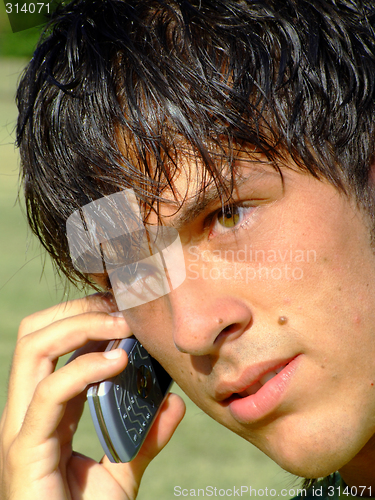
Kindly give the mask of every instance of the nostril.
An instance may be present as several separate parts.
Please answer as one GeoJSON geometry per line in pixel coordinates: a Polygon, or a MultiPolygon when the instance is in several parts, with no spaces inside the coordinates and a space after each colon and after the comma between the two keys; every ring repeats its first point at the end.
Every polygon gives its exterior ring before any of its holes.
{"type": "Polygon", "coordinates": [[[241,327],[240,323],[236,323],[232,324],[223,329],[221,333],[225,333],[228,334],[233,332],[237,330],[241,327]]]}
{"type": "Polygon", "coordinates": [[[215,343],[219,341],[220,341],[223,336],[227,336],[240,330],[241,328],[241,323],[233,323],[224,328],[215,339],[215,343]]]}

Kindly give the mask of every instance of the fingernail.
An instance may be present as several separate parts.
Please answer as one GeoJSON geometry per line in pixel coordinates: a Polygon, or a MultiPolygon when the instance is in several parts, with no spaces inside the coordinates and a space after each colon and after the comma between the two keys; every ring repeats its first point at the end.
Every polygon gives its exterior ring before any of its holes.
{"type": "Polygon", "coordinates": [[[120,348],[119,348],[112,350],[103,352],[103,356],[107,359],[116,359],[120,357],[122,353],[122,349],[120,348]]]}

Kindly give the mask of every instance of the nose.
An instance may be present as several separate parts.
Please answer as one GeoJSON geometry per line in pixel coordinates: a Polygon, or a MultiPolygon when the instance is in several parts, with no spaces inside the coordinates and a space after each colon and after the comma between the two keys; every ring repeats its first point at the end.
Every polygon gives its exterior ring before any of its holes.
{"type": "Polygon", "coordinates": [[[211,288],[208,290],[204,287],[195,288],[187,286],[186,281],[182,286],[172,291],[169,295],[169,299],[173,321],[173,339],[176,347],[179,351],[196,356],[202,356],[216,353],[223,343],[234,340],[250,327],[252,320],[252,314],[249,306],[239,299],[219,290],[211,288]]]}

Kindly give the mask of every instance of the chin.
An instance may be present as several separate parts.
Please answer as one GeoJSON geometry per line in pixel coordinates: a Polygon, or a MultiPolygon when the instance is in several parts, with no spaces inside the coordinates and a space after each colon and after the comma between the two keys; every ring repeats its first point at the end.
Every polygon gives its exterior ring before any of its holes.
{"type": "Polygon", "coordinates": [[[291,456],[288,454],[279,455],[276,457],[271,457],[279,466],[288,472],[297,476],[310,479],[320,478],[328,476],[339,469],[343,465],[341,461],[338,461],[336,456],[330,456],[326,454],[321,455],[314,452],[310,453],[298,454],[291,456]]]}
{"type": "Polygon", "coordinates": [[[297,423],[286,418],[282,426],[280,422],[275,422],[254,437],[250,438],[243,436],[267,455],[281,467],[294,475],[306,478],[319,478],[327,476],[341,468],[353,459],[365,444],[366,440],[359,438],[346,426],[329,426],[320,427],[319,422],[315,420],[311,426],[305,421],[297,423]]]}

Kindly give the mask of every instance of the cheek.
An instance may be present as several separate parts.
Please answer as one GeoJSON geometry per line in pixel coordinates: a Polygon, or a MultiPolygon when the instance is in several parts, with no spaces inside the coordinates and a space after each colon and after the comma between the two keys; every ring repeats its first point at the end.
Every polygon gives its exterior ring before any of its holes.
{"type": "Polygon", "coordinates": [[[274,262],[267,263],[268,269],[262,272],[270,279],[258,280],[258,284],[266,294],[269,300],[281,313],[289,317],[292,311],[304,317],[314,330],[314,324],[319,324],[319,318],[330,323],[334,321],[346,328],[349,327],[358,330],[367,317],[372,317],[372,306],[375,289],[371,283],[375,283],[375,266],[374,255],[368,241],[368,234],[363,224],[358,227],[357,217],[348,217],[340,212],[339,216],[323,224],[322,215],[315,220],[299,225],[294,219],[284,224],[283,228],[287,234],[294,235],[293,239],[284,240],[277,235],[272,244],[277,250],[265,246],[265,256],[275,256],[274,262]]]}
{"type": "Polygon", "coordinates": [[[168,315],[164,308],[162,317],[159,313],[162,311],[156,311],[157,304],[154,304],[151,311],[149,306],[147,311],[142,307],[136,308],[125,312],[126,319],[133,333],[151,355],[158,360],[171,376],[178,386],[200,407],[205,411],[209,412],[205,405],[205,376],[204,374],[207,370],[208,359],[204,357],[198,360],[188,354],[182,353],[174,346],[171,323],[168,319],[168,315]]]}
{"type": "Polygon", "coordinates": [[[177,382],[186,378],[186,374],[191,371],[190,364],[190,356],[182,353],[178,351],[174,344],[172,330],[172,323],[169,319],[167,309],[161,307],[156,303],[160,300],[132,309],[130,309],[124,312],[125,318],[132,332],[150,354],[161,363],[164,368],[169,372],[173,379],[177,382]]]}

